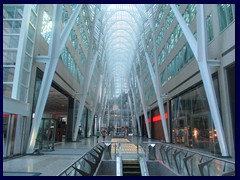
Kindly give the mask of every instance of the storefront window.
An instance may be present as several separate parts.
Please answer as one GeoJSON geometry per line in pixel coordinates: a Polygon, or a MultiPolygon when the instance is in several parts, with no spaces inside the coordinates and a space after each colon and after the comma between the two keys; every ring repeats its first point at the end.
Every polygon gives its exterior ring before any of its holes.
{"type": "MultiPolygon", "coordinates": [[[[161,141],[165,141],[165,137],[163,127],[162,121],[162,117],[159,112],[159,108],[155,108],[157,109],[152,110],[151,119],[151,128],[152,138],[157,139],[161,141]]],[[[168,112],[167,105],[165,102],[164,107],[164,115],[166,122],[167,125],[168,123],[168,112]]]]}
{"type": "Polygon", "coordinates": [[[16,114],[3,113],[3,157],[11,157],[15,155],[21,154],[23,151],[23,144],[27,142],[26,141],[24,134],[26,122],[26,116],[24,116],[16,114]]]}
{"type": "MultiPolygon", "coordinates": [[[[203,85],[202,84],[175,98],[171,102],[171,109],[172,117],[171,121],[172,127],[171,126],[172,136],[172,143],[179,144],[196,149],[201,149],[205,151],[208,151],[215,154],[220,154],[219,144],[218,143],[216,131],[211,117],[211,113],[209,107],[205,92],[203,85]]],[[[216,91],[217,97],[219,100],[218,89],[218,83],[215,77],[214,84],[216,91]]]]}

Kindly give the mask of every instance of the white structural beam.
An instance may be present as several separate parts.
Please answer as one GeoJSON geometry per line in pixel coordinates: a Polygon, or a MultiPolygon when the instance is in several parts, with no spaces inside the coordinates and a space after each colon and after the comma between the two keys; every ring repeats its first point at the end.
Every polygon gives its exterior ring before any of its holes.
{"type": "MultiPolygon", "coordinates": [[[[100,77],[98,87],[97,94],[96,92],[97,98],[95,100],[96,105],[95,103],[94,108],[92,113],[92,117],[90,119],[90,123],[87,136],[90,137],[90,136],[92,132],[92,128],[91,128],[93,125],[93,119],[95,115],[96,109],[99,99],[100,99],[101,102],[103,89],[102,83],[103,85],[104,83],[103,84],[104,80],[104,75],[100,75],[100,77]]],[[[104,70],[106,67],[106,63],[104,63],[104,70]]],[[[102,73],[103,71],[105,75],[106,71],[103,70],[102,73]]],[[[99,125],[100,125],[98,122],[98,127],[97,127],[99,130],[99,125]]],[[[98,117],[99,119],[99,116],[98,117]]]]}
{"type": "MultiPolygon", "coordinates": [[[[167,122],[165,118],[164,104],[162,96],[163,92],[162,91],[162,84],[160,80],[159,72],[159,68],[157,58],[156,35],[156,29],[153,22],[153,15],[151,19],[150,17],[149,20],[150,26],[153,32],[153,43],[154,57],[153,55],[155,66],[155,74],[156,82],[155,80],[156,86],[156,87],[155,91],[157,99],[159,110],[162,120],[163,129],[165,138],[165,140],[168,144],[170,142],[169,133],[167,126],[167,122]]],[[[154,14],[153,7],[151,8],[152,14],[154,14]]],[[[150,62],[150,64],[148,63],[150,66],[151,64],[150,62]]]]}
{"type": "MultiPolygon", "coordinates": [[[[22,16],[23,16],[21,23],[20,34],[18,42],[16,59],[16,63],[14,73],[13,80],[13,84],[12,89],[11,98],[19,100],[20,99],[20,95],[21,83],[20,83],[22,76],[23,68],[23,64],[25,56],[25,50],[27,42],[28,31],[30,18],[31,10],[31,4],[25,4],[24,7],[22,16]]],[[[28,91],[29,93],[29,90],[28,91]]]]}
{"type": "Polygon", "coordinates": [[[172,4],[170,5],[177,19],[179,24],[182,29],[185,36],[190,46],[197,61],[199,68],[204,87],[208,101],[208,102],[210,109],[213,122],[217,132],[217,136],[219,143],[222,155],[223,156],[229,156],[229,154],[225,137],[220,114],[218,105],[215,91],[212,79],[211,74],[209,70],[207,57],[206,36],[205,20],[204,13],[204,9],[203,4],[198,4],[197,7],[197,31],[198,41],[195,39],[191,31],[187,25],[179,11],[176,6],[172,4]]]}
{"type": "Polygon", "coordinates": [[[209,105],[212,117],[216,130],[219,143],[222,154],[222,156],[229,156],[229,154],[223,128],[220,114],[218,105],[215,91],[214,86],[212,79],[211,73],[209,70],[207,59],[207,55],[206,36],[205,17],[204,16],[204,5],[202,4],[198,4],[197,7],[197,34],[198,38],[197,42],[198,50],[198,56],[197,60],[204,86],[209,105]]]}
{"type": "Polygon", "coordinates": [[[88,91],[90,84],[91,79],[93,74],[93,72],[96,62],[98,56],[98,52],[96,52],[94,56],[92,61],[88,60],[88,64],[90,64],[90,68],[89,69],[88,67],[89,71],[87,71],[85,75],[86,75],[84,82],[83,95],[80,100],[80,104],[78,110],[77,118],[75,126],[75,128],[73,136],[73,141],[76,141],[78,132],[78,127],[80,126],[80,122],[81,120],[84,107],[87,96],[88,91]]]}
{"type": "MultiPolygon", "coordinates": [[[[105,95],[104,97],[105,93],[104,95],[105,84],[106,78],[104,82],[103,80],[102,86],[100,92],[100,98],[98,110],[99,113],[98,118],[98,127],[100,130],[102,116],[102,112],[104,109],[105,95]]],[[[103,78],[104,80],[104,75],[103,78]]]]}
{"type": "MultiPolygon", "coordinates": [[[[92,130],[92,128],[91,128],[93,125],[93,119],[95,116],[96,108],[98,103],[99,97],[101,100],[102,94],[102,89],[101,87],[103,83],[104,78],[103,77],[105,76],[101,75],[99,77],[97,89],[96,94],[95,92],[96,96],[94,97],[96,97],[94,101],[94,107],[91,115],[92,115],[90,119],[90,123],[89,123],[90,125],[88,130],[87,137],[90,137],[92,130]]],[[[106,67],[106,62],[105,65],[106,67]]],[[[105,72],[107,71],[102,71],[105,72]]]]}
{"type": "Polygon", "coordinates": [[[51,41],[49,47],[49,56],[51,60],[47,63],[45,68],[42,82],[38,99],[35,112],[35,116],[33,120],[28,145],[27,153],[32,153],[35,145],[38,132],[42,118],[47,99],[50,89],[51,85],[58,61],[58,60],[60,53],[59,45],[60,43],[61,23],[62,11],[62,5],[60,4],[56,4],[58,5],[54,5],[53,14],[53,28],[54,26],[51,36],[51,41]]]}
{"type": "Polygon", "coordinates": [[[109,86],[108,97],[108,120],[107,127],[111,126],[110,125],[110,88],[109,86]]]}
{"type": "Polygon", "coordinates": [[[146,127],[148,136],[148,138],[151,138],[151,134],[148,121],[148,117],[147,112],[145,100],[145,94],[143,92],[142,80],[141,76],[139,81],[139,77],[137,75],[136,68],[135,64],[133,64],[134,70],[135,75],[136,73],[136,79],[139,92],[142,105],[144,115],[146,127]]]}
{"type": "Polygon", "coordinates": [[[131,116],[132,124],[133,131],[132,131],[134,136],[134,133],[135,135],[134,131],[136,128],[136,122],[133,118],[134,116],[133,112],[132,103],[130,96],[130,91],[128,94],[128,99],[131,116]]]}
{"type": "Polygon", "coordinates": [[[136,104],[136,97],[132,87],[130,87],[132,94],[134,107],[135,115],[137,119],[138,128],[139,136],[141,137],[142,136],[141,127],[139,116],[136,104]]]}
{"type": "Polygon", "coordinates": [[[90,121],[89,131],[87,135],[87,137],[89,137],[91,133],[92,128],[91,128],[93,123],[93,119],[95,116],[96,109],[98,100],[99,98],[99,94],[100,86],[102,82],[102,78],[103,80],[102,76],[100,76],[98,81],[97,88],[95,92],[95,96],[96,94],[93,105],[93,109],[90,120],[91,122],[90,121]]]}
{"type": "Polygon", "coordinates": [[[170,8],[171,7],[178,22],[187,40],[187,41],[189,44],[195,57],[197,58],[197,43],[195,38],[193,34],[189,28],[181,14],[175,4],[170,4],[170,8]]]}
{"type": "Polygon", "coordinates": [[[102,126],[104,117],[105,117],[104,114],[105,116],[106,107],[108,98],[107,100],[107,97],[109,96],[104,96],[103,111],[102,109],[101,115],[101,119],[100,126],[102,126]]]}
{"type": "Polygon", "coordinates": [[[41,63],[49,63],[50,59],[50,57],[46,56],[36,56],[35,59],[36,62],[41,63]]]}
{"type": "MultiPolygon", "coordinates": [[[[146,46],[145,45],[143,37],[141,41],[145,52],[146,59],[147,61],[148,67],[152,81],[154,89],[156,94],[157,100],[158,105],[160,114],[162,118],[163,132],[164,130],[165,141],[169,143],[170,142],[168,130],[166,120],[164,114],[165,114],[164,109],[163,103],[163,99],[161,95],[162,94],[161,87],[160,88],[161,84],[158,82],[160,81],[158,77],[158,69],[155,70],[155,74],[149,57],[149,56],[146,50],[146,46]]],[[[154,54],[154,58],[155,64],[157,64],[156,55],[156,51],[154,54]]],[[[157,68],[157,65],[155,65],[155,68],[157,68]]],[[[155,40],[156,38],[152,39],[155,40]]],[[[154,42],[156,41],[152,41],[154,42]]],[[[156,43],[152,43],[154,44],[156,43]]],[[[156,48],[155,46],[154,48],[156,48]]]]}
{"type": "Polygon", "coordinates": [[[219,67],[221,65],[221,61],[218,59],[208,59],[207,62],[208,66],[211,67],[219,67]]]}
{"type": "Polygon", "coordinates": [[[92,24],[91,31],[90,31],[92,34],[90,40],[89,47],[90,47],[88,51],[86,67],[85,68],[85,73],[83,91],[83,95],[81,98],[76,121],[75,128],[73,136],[73,141],[76,141],[78,132],[78,127],[79,127],[82,116],[83,111],[85,104],[90,83],[93,73],[94,68],[97,60],[98,54],[98,53],[97,49],[93,57],[93,48],[94,34],[96,26],[96,20],[99,15],[99,14],[97,11],[94,16],[95,16],[92,24]]]}
{"type": "Polygon", "coordinates": [[[104,85],[102,85],[102,87],[100,91],[100,98],[101,96],[100,101],[99,106],[100,104],[99,109],[100,109],[98,118],[99,122],[98,126],[99,126],[98,128],[100,129],[100,119],[102,114],[103,109],[104,99],[106,97],[103,96],[104,92],[103,94],[104,89],[104,85]]]}

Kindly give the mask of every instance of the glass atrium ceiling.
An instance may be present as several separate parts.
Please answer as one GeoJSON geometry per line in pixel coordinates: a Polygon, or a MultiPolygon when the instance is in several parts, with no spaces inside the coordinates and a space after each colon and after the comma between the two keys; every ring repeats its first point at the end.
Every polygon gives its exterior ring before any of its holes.
{"type": "Polygon", "coordinates": [[[133,62],[136,58],[136,54],[140,38],[143,32],[143,27],[146,26],[147,15],[146,10],[152,5],[128,4],[106,4],[100,5],[89,5],[90,14],[92,22],[97,11],[101,15],[97,16],[97,20],[96,24],[95,35],[96,40],[99,36],[100,31],[103,36],[101,47],[98,49],[105,50],[99,53],[104,53],[107,64],[107,69],[110,82],[113,83],[113,90],[112,95],[116,97],[123,92],[127,92],[129,87],[128,88],[131,67],[133,62]]]}

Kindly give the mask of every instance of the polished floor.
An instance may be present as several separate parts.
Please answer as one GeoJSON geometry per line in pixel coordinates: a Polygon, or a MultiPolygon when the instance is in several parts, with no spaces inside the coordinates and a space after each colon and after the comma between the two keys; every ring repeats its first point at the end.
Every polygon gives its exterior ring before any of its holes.
{"type": "MultiPolygon", "coordinates": [[[[78,142],[67,142],[55,143],[55,151],[45,151],[38,155],[28,155],[16,158],[11,159],[7,159],[3,161],[3,175],[6,176],[12,175],[10,176],[56,176],[71,164],[77,160],[82,155],[91,149],[97,142],[96,137],[92,137],[88,138],[82,139],[78,142]]],[[[130,136],[126,138],[131,142],[137,144],[144,142],[159,142],[156,140],[148,139],[130,136]]],[[[104,140],[110,141],[113,139],[109,136],[104,140]]],[[[100,137],[99,142],[103,139],[100,137]]]]}

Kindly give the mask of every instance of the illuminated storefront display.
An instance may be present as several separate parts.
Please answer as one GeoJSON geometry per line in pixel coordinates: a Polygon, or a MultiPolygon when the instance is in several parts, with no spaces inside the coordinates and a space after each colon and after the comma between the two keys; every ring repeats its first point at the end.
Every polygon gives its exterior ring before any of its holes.
{"type": "MultiPolygon", "coordinates": [[[[216,154],[220,153],[218,140],[217,139],[216,129],[214,127],[213,121],[212,121],[210,112],[207,100],[202,84],[198,86],[175,98],[171,102],[171,111],[172,115],[171,122],[172,142],[176,144],[181,144],[191,148],[200,149],[216,154]]],[[[219,99],[218,91],[218,87],[217,80],[215,77],[214,84],[217,92],[217,96],[219,99]]]]}

